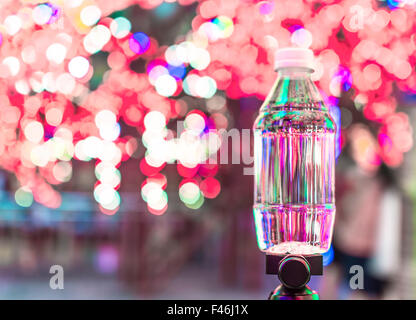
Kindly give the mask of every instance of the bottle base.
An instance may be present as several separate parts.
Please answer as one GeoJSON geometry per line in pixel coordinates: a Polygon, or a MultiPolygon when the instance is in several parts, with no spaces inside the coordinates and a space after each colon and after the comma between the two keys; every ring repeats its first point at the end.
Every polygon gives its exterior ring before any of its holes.
{"type": "Polygon", "coordinates": [[[326,252],[328,249],[317,246],[310,245],[306,243],[294,241],[289,242],[285,242],[272,246],[265,250],[261,250],[269,254],[279,255],[290,254],[302,254],[306,255],[313,254],[318,254],[326,252]]]}
{"type": "Polygon", "coordinates": [[[266,205],[255,205],[253,209],[258,243],[260,250],[272,254],[285,254],[289,253],[296,254],[310,254],[323,253],[328,251],[331,242],[333,225],[335,217],[335,207],[333,204],[314,205],[266,205]]]}

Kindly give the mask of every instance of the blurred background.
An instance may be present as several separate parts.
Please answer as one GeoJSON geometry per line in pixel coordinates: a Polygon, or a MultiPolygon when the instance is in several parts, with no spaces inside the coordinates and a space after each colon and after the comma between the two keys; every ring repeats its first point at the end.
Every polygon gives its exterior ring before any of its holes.
{"type": "Polygon", "coordinates": [[[336,224],[333,245],[324,257],[324,276],[312,279],[311,286],[319,291],[322,299],[416,299],[415,279],[414,224],[416,193],[416,154],[413,142],[416,113],[416,0],[271,0],[267,1],[207,0],[57,0],[48,2],[32,0],[3,0],[0,7],[0,299],[265,299],[277,283],[277,277],[265,275],[265,257],[257,247],[252,211],[253,178],[250,173],[253,159],[249,133],[262,102],[275,80],[274,53],[279,47],[294,46],[312,48],[316,57],[314,78],[337,124],[336,224]],[[365,273],[364,290],[350,290],[351,265],[363,265],[365,273]],[[64,270],[64,290],[50,290],[51,265],[61,265],[64,270]]]}

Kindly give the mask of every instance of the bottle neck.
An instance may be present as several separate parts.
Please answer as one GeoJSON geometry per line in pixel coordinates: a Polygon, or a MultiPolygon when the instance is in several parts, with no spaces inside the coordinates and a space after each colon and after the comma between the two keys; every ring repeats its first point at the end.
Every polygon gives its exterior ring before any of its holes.
{"type": "Polygon", "coordinates": [[[262,111],[270,111],[274,109],[299,110],[307,110],[311,109],[318,110],[327,111],[320,94],[311,77],[313,70],[307,68],[293,67],[278,68],[278,77],[269,95],[266,99],[262,107],[262,111]]]}
{"type": "Polygon", "coordinates": [[[310,79],[313,72],[313,70],[308,68],[300,67],[282,67],[284,68],[279,68],[277,71],[278,76],[283,77],[302,78],[308,78],[310,79]]]}

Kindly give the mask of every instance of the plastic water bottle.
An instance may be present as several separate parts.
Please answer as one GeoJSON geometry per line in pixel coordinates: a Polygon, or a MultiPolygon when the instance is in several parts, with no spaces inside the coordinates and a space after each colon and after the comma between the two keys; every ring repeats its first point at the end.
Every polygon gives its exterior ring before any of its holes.
{"type": "Polygon", "coordinates": [[[313,53],[310,49],[296,48],[287,48],[276,51],[276,67],[278,77],[271,91],[262,106],[254,125],[254,138],[255,196],[253,209],[259,248],[263,251],[275,254],[311,254],[326,252],[330,246],[335,215],[334,191],[335,139],[336,126],[315,85],[311,79],[313,71],[313,53]]]}

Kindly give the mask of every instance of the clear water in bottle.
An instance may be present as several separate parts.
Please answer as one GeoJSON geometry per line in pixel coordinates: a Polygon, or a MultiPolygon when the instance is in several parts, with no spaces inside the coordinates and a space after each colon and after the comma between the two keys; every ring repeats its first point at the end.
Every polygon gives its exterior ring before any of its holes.
{"type": "Polygon", "coordinates": [[[278,79],[262,107],[254,125],[255,202],[253,207],[258,243],[261,250],[275,254],[295,253],[300,254],[322,253],[328,250],[330,246],[335,215],[334,192],[335,144],[335,124],[323,102],[317,89],[310,77],[312,69],[295,66],[286,66],[278,70],[278,79]]]}

